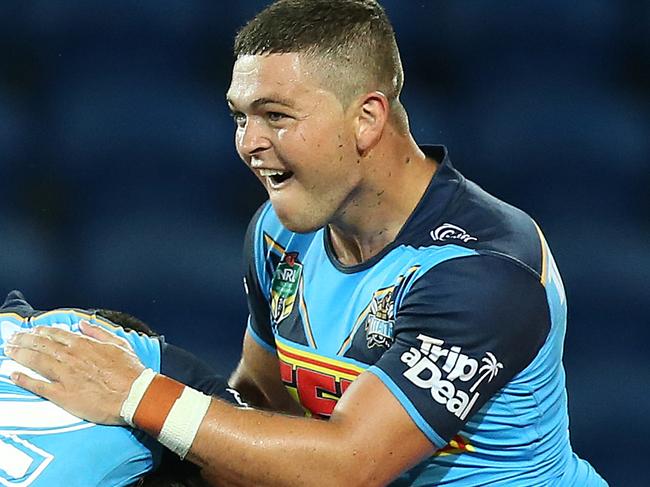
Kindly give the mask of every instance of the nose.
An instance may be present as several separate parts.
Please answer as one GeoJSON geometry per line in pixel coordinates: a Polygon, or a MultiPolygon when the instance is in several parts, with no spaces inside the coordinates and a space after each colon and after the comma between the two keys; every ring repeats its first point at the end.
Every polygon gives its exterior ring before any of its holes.
{"type": "Polygon", "coordinates": [[[246,124],[236,132],[236,138],[237,146],[241,155],[245,157],[251,157],[271,147],[271,143],[269,139],[267,131],[262,122],[255,117],[250,117],[246,120],[246,124]]]}

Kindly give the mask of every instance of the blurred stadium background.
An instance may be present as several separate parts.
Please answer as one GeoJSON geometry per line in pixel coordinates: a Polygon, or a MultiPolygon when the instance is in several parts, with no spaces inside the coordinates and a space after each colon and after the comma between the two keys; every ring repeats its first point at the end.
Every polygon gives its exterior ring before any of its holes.
{"type": "MultiPolygon", "coordinates": [[[[0,1],[0,292],[21,288],[36,307],[113,307],[139,315],[173,342],[191,349],[225,373],[236,363],[246,315],[240,270],[242,237],[249,217],[265,196],[236,156],[232,142],[233,129],[224,101],[232,59],[230,50],[234,31],[267,2],[187,0],[97,1],[0,1]]],[[[417,140],[448,144],[454,165],[489,191],[529,212],[545,231],[565,280],[570,318],[565,350],[574,447],[614,485],[641,485],[650,480],[646,468],[650,430],[650,353],[650,2],[629,0],[537,1],[500,2],[384,0],[401,44],[406,76],[404,98],[417,140]]]]}

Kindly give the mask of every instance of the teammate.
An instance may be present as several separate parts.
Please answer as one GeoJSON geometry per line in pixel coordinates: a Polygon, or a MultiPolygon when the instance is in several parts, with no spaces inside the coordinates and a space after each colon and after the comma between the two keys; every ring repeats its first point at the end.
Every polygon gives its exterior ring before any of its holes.
{"type": "MultiPolygon", "coordinates": [[[[128,345],[144,363],[158,371],[162,371],[208,392],[228,398],[225,383],[206,366],[178,348],[168,345],[142,321],[125,313],[108,310],[88,310],[61,308],[45,312],[34,310],[19,291],[11,291],[0,309],[0,485],[45,486],[67,485],[72,486],[109,486],[130,485],[158,466],[164,454],[162,446],[142,432],[130,429],[102,426],[89,423],[67,413],[60,408],[14,385],[9,379],[10,373],[23,368],[4,355],[4,342],[18,330],[30,330],[42,326],[78,332],[83,319],[96,326],[93,332],[101,337],[103,329],[119,338],[114,340],[117,345],[128,345]]],[[[165,458],[164,467],[140,486],[189,486],[199,475],[188,466],[174,462],[172,458],[165,458]]]]}
{"type": "Polygon", "coordinates": [[[399,98],[404,78],[393,30],[382,8],[373,0],[278,0],[255,17],[237,36],[232,80],[227,97],[236,124],[235,143],[239,154],[267,189],[270,201],[261,207],[251,222],[246,241],[246,281],[250,314],[241,360],[231,383],[262,407],[291,415],[233,408],[155,373],[126,352],[112,353],[108,345],[79,336],[49,332],[15,335],[10,357],[56,379],[48,385],[19,374],[12,377],[16,382],[89,419],[114,424],[133,424],[202,467],[204,476],[219,485],[331,485],[342,486],[409,485],[512,485],[593,486],[606,485],[593,468],[570,450],[562,352],[567,310],[560,276],[540,229],[528,215],[488,194],[454,169],[444,146],[418,146],[409,132],[408,118],[399,98]],[[76,365],[90,352],[100,366],[129,379],[104,388],[95,372],[57,365],[57,352],[76,365]],[[66,392],[66,386],[75,383],[87,391],[83,399],[66,392]],[[291,417],[305,410],[307,418],[291,417]],[[47,339],[54,343],[41,353],[47,339]]]}

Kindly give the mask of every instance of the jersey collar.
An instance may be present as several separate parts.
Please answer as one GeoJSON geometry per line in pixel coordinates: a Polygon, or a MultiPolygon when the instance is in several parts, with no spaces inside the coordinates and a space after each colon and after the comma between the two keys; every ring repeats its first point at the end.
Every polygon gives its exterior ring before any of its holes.
{"type": "Polygon", "coordinates": [[[371,258],[359,264],[348,266],[341,264],[335,255],[332,245],[328,227],[323,228],[323,242],[326,253],[330,261],[337,270],[350,274],[363,271],[371,267],[392,250],[401,245],[413,245],[417,247],[423,233],[428,235],[430,229],[434,227],[439,223],[454,195],[464,180],[463,176],[453,167],[449,158],[447,148],[443,145],[421,145],[420,148],[426,156],[437,161],[439,165],[422,197],[393,242],[388,245],[380,252],[371,258]]]}

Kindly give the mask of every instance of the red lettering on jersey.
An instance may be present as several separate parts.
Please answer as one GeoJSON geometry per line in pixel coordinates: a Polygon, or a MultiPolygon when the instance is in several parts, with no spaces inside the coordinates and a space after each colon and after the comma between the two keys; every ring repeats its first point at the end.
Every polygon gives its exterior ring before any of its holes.
{"type": "Polygon", "coordinates": [[[340,383],[341,391],[341,395],[345,393],[347,389],[352,383],[352,381],[345,379],[341,379],[340,383]]]}
{"type": "Polygon", "coordinates": [[[280,360],[280,366],[281,380],[287,385],[294,385],[293,370],[292,366],[284,361],[280,360]]]}
{"type": "Polygon", "coordinates": [[[317,417],[330,417],[340,395],[337,390],[335,377],[315,371],[298,367],[296,370],[296,384],[301,404],[309,410],[317,417]],[[323,393],[328,393],[336,397],[336,399],[322,397],[323,393]]]}

